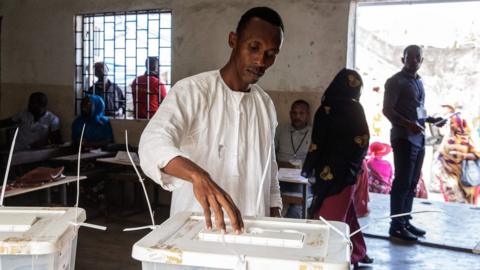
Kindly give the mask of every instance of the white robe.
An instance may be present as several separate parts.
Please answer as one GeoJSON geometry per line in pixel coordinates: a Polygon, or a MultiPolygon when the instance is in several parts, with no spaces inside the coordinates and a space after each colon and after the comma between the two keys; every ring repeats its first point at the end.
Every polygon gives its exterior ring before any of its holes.
{"type": "Polygon", "coordinates": [[[282,207],[274,148],[274,134],[277,124],[275,108],[271,99],[258,85],[251,85],[250,92],[240,92],[231,90],[222,79],[219,70],[199,74],[182,80],[175,84],[143,132],[139,145],[140,164],[145,174],[158,183],[165,189],[173,191],[170,215],[183,211],[202,212],[202,208],[195,199],[191,183],[163,173],[160,169],[166,166],[174,157],[181,156],[189,159],[207,171],[215,182],[228,193],[244,216],[268,216],[270,207],[282,207]],[[262,173],[266,176],[262,185],[262,173]],[[257,208],[257,199],[261,200],[257,208]]]}

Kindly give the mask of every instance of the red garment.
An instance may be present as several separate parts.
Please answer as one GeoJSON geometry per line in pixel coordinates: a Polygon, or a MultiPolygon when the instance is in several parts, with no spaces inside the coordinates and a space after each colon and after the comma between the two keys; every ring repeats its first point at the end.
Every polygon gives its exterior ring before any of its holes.
{"type": "Polygon", "coordinates": [[[355,209],[358,217],[362,217],[367,216],[369,212],[368,205],[369,200],[369,196],[368,171],[367,164],[365,160],[362,163],[362,172],[357,175],[357,181],[355,185],[355,190],[354,199],[355,209]]]}
{"type": "MultiPolygon", "coordinates": [[[[354,206],[353,200],[354,186],[347,186],[338,194],[325,198],[319,210],[313,215],[317,219],[321,216],[327,220],[340,221],[347,223],[350,228],[350,233],[355,231],[360,228],[354,206]]],[[[362,232],[359,232],[350,238],[353,244],[353,250],[351,256],[351,263],[354,264],[358,262],[364,258],[366,254],[366,244],[362,232]]]]}
{"type": "Polygon", "coordinates": [[[132,90],[134,110],[134,114],[136,118],[140,118],[147,119],[147,77],[149,78],[148,84],[149,88],[148,95],[149,93],[149,107],[148,118],[150,118],[154,115],[158,108],[161,101],[165,98],[166,94],[166,89],[164,84],[159,81],[158,77],[154,76],[148,76],[146,74],[136,78],[132,83],[132,90]],[[160,88],[160,101],[158,96],[159,94],[159,86],[160,88]],[[137,100],[137,88],[138,90],[138,103],[137,100]],[[137,103],[138,105],[138,112],[137,109],[137,103]]]}

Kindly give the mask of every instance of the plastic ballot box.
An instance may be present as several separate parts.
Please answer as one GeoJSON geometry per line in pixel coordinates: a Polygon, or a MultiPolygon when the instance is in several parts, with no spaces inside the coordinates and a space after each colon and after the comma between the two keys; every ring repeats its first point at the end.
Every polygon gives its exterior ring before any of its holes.
{"type": "Polygon", "coordinates": [[[75,257],[78,231],[78,227],[73,224],[75,222],[80,223],[86,220],[85,210],[78,208],[57,208],[35,207],[0,207],[0,270],[73,270],[75,265],[75,257]]]}
{"type": "Polygon", "coordinates": [[[348,226],[341,222],[330,222],[339,232],[330,229],[326,224],[319,220],[285,219],[264,217],[260,218],[244,217],[245,230],[241,235],[234,234],[227,220],[227,233],[222,233],[216,230],[208,231],[205,227],[205,220],[203,215],[189,212],[182,212],[172,217],[156,228],[133,246],[132,257],[142,262],[142,270],[171,269],[242,269],[257,270],[273,269],[277,270],[286,269],[321,269],[325,270],[334,269],[350,269],[350,246],[343,234],[348,235],[349,231],[348,226]]]}

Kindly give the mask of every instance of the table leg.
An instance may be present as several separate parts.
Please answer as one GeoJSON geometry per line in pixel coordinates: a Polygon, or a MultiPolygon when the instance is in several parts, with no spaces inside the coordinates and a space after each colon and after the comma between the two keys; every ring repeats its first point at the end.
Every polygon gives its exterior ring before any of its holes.
{"type": "Polygon", "coordinates": [[[46,194],[46,201],[49,206],[51,203],[51,192],[50,188],[46,188],[45,190],[46,194]]]}
{"type": "Polygon", "coordinates": [[[303,184],[302,187],[302,195],[303,199],[302,210],[303,218],[306,219],[307,217],[307,184],[303,184]]]}
{"type": "Polygon", "coordinates": [[[67,186],[68,185],[65,184],[61,185],[62,193],[62,204],[65,206],[67,206],[67,186]]]}

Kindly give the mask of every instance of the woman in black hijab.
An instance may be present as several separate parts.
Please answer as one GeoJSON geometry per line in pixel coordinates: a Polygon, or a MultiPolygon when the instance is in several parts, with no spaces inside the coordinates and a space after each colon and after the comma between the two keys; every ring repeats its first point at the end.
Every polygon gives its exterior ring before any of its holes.
{"type": "MultiPolygon", "coordinates": [[[[363,108],[359,101],[363,84],[360,76],[355,70],[342,69],[336,76],[323,95],[321,104],[315,115],[310,148],[303,166],[302,175],[306,177],[315,177],[316,181],[313,187],[313,201],[309,211],[309,218],[317,218],[321,216],[328,220],[342,221],[348,224],[351,232],[357,230],[359,226],[353,202],[354,186],[369,145],[369,131],[363,108]]],[[[370,263],[373,261],[366,255],[366,246],[362,234],[358,233],[351,238],[353,245],[351,261],[356,266],[359,262],[370,263]]]]}

